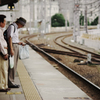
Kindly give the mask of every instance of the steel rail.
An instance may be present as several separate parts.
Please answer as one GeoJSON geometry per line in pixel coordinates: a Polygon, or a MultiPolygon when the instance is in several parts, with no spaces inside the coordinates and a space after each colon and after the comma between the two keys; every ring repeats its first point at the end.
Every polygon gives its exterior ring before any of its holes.
{"type": "MultiPolygon", "coordinates": [[[[65,37],[68,37],[72,35],[70,34],[68,35],[66,35],[60,36],[54,39],[54,43],[55,43],[61,47],[62,47],[71,51],[73,52],[71,53],[75,52],[74,53],[77,53],[77,55],[79,55],[83,58],[85,56],[85,59],[87,55],[85,55],[79,52],[75,50],[72,50],[72,49],[62,45],[61,44],[57,42],[57,38],[58,39],[62,37],[64,37],[62,40],[61,38],[61,42],[64,44],[68,45],[68,46],[73,48],[78,49],[85,52],[93,54],[92,55],[92,59],[90,60],[95,61],[100,63],[100,59],[99,61],[100,57],[100,55],[94,53],[87,50],[85,50],[75,46],[73,46],[67,43],[64,43],[63,40],[65,37]],[[98,58],[98,59],[97,60],[97,58],[98,58]]],[[[75,55],[76,55],[76,54],[75,54],[75,55]]]]}
{"type": "MultiPolygon", "coordinates": [[[[40,48],[46,52],[55,54],[66,55],[80,58],[87,59],[87,55],[79,54],[78,52],[76,55],[76,52],[71,52],[61,51],[52,49],[40,48]]],[[[100,64],[100,60],[93,58],[91,58],[92,61],[99,62],[100,64]]]]}
{"type": "MultiPolygon", "coordinates": [[[[67,35],[62,35],[64,36],[60,36],[54,39],[54,43],[60,46],[61,47],[62,47],[69,50],[73,52],[80,53],[67,47],[63,46],[60,44],[56,42],[59,37],[63,37],[67,35]]],[[[67,36],[71,36],[73,35],[69,35],[67,36]]]]}
{"type": "Polygon", "coordinates": [[[64,41],[65,38],[69,36],[65,36],[61,41],[63,43],[73,48],[75,48],[85,52],[93,54],[93,55],[91,56],[96,57],[100,59],[100,55],[89,51],[75,46],[69,44],[65,42],[64,41]]]}
{"type": "Polygon", "coordinates": [[[46,52],[37,46],[32,43],[27,39],[28,40],[26,40],[29,45],[34,49],[34,48],[39,51],[41,52],[52,59],[59,64],[67,69],[78,77],[85,81],[85,82],[91,86],[95,89],[99,91],[100,91],[100,87],[99,87],[90,81],[88,80],[84,77],[73,70],[58,60],[52,56],[50,55],[46,52]]]}

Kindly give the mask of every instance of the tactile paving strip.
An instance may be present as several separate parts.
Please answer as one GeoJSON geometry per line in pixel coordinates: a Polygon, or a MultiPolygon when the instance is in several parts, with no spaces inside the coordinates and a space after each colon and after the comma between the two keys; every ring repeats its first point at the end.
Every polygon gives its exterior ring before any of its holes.
{"type": "Polygon", "coordinates": [[[19,63],[17,64],[19,64],[17,69],[20,81],[25,95],[26,100],[41,100],[41,98],[38,92],[31,79],[27,72],[27,71],[24,66],[21,60],[19,60],[19,63]]]}

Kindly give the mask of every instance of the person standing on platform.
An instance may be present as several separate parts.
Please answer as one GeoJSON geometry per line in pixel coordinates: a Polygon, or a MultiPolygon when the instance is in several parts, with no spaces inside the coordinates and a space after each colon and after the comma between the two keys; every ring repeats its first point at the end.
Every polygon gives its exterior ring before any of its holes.
{"type": "Polygon", "coordinates": [[[18,88],[21,86],[19,85],[14,83],[15,75],[17,67],[18,60],[19,56],[19,45],[23,45],[24,47],[24,43],[20,42],[19,39],[18,33],[18,29],[24,27],[26,23],[26,20],[23,18],[21,17],[19,18],[13,23],[9,26],[7,30],[7,34],[8,36],[7,35],[8,39],[8,53],[10,56],[14,56],[14,67],[12,68],[10,68],[10,61],[9,59],[8,68],[9,66],[8,73],[8,87],[11,88],[18,88]]]}
{"type": "Polygon", "coordinates": [[[6,92],[10,90],[8,87],[8,67],[7,63],[8,65],[7,61],[8,57],[7,50],[7,44],[4,38],[3,33],[3,28],[4,28],[6,24],[6,19],[5,21],[6,16],[4,15],[0,15],[0,92],[6,92]]]}

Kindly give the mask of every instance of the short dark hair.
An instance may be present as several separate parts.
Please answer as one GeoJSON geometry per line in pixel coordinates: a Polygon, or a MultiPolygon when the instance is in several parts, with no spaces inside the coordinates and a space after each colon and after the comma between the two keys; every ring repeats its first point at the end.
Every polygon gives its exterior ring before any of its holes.
{"type": "Polygon", "coordinates": [[[5,15],[1,15],[0,13],[0,24],[2,22],[3,23],[4,22],[4,18],[6,18],[6,16],[5,15]]]}

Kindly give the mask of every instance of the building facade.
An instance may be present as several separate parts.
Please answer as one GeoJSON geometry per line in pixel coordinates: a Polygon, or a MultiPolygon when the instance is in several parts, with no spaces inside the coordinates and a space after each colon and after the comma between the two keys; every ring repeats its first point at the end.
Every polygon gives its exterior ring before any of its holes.
{"type": "Polygon", "coordinates": [[[24,17],[27,21],[28,22],[32,22],[33,24],[31,25],[34,25],[35,22],[39,20],[45,19],[46,24],[47,23],[51,21],[50,20],[51,16],[55,14],[56,13],[62,13],[64,15],[65,19],[69,21],[69,25],[72,26],[73,26],[74,12],[75,8],[74,10],[75,1],[77,1],[79,4],[79,13],[81,16],[81,12],[83,16],[85,16],[85,12],[87,9],[87,17],[90,22],[91,22],[98,16],[100,16],[100,0],[19,0],[19,2],[15,4],[15,9],[11,10],[8,9],[7,6],[8,5],[0,7],[0,14],[5,14],[7,17],[7,21],[11,21],[9,22],[16,20],[16,18],[20,17],[20,16],[24,17]]]}
{"type": "Polygon", "coordinates": [[[52,0],[19,0],[19,2],[15,4],[13,5],[15,5],[15,9],[11,10],[8,9],[7,6],[8,5],[0,7],[0,14],[4,14],[7,15],[7,21],[11,21],[9,22],[16,20],[16,18],[20,17],[24,17],[27,21],[28,23],[31,22],[33,23],[32,26],[34,23],[35,22],[41,20],[46,19],[46,22],[49,22],[52,15],[56,14],[54,13],[59,13],[59,8],[58,1],[52,0]]]}
{"type": "Polygon", "coordinates": [[[84,17],[85,15],[85,11],[87,11],[87,19],[91,22],[98,16],[100,16],[100,0],[58,0],[59,4],[60,14],[61,12],[64,16],[66,20],[67,18],[68,22],[69,20],[70,26],[73,26],[74,22],[73,24],[74,20],[73,22],[74,18],[74,13],[75,7],[74,9],[75,3],[78,3],[79,5],[79,17],[81,14],[81,12],[84,17]]]}

